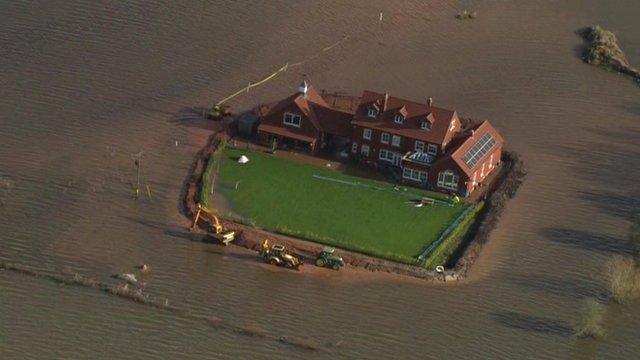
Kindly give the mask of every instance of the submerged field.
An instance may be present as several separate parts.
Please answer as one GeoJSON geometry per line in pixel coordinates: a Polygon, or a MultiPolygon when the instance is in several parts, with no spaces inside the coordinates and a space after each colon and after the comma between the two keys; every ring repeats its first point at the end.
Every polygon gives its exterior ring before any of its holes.
{"type": "Polygon", "coordinates": [[[115,272],[135,272],[134,265],[148,262],[152,270],[145,275],[146,291],[187,312],[188,316],[158,311],[80,287],[64,285],[0,270],[0,358],[102,358],[121,359],[162,358],[339,358],[564,359],[578,358],[635,359],[640,353],[640,301],[606,307],[604,323],[607,336],[599,340],[579,340],[571,335],[580,300],[593,296],[603,300],[608,292],[604,265],[615,254],[628,254],[627,231],[631,218],[640,211],[640,102],[636,83],[581,62],[583,40],[575,31],[597,22],[616,32],[631,64],[640,67],[640,1],[376,1],[288,1],[257,1],[248,6],[242,1],[168,2],[131,0],[107,2],[69,0],[57,2],[5,1],[2,7],[2,104],[0,108],[0,176],[12,182],[0,190],[0,259],[50,273],[77,272],[106,281],[115,272]],[[356,93],[368,88],[421,101],[432,95],[436,105],[457,110],[461,116],[487,118],[506,136],[508,148],[521,154],[531,173],[503,214],[467,281],[451,286],[438,286],[375,273],[318,271],[309,266],[300,274],[259,265],[257,258],[242,249],[198,243],[188,234],[180,200],[195,155],[218,123],[201,120],[195,109],[209,106],[288,63],[303,61],[318,56],[231,100],[234,111],[292,95],[304,75],[315,87],[356,93]],[[270,340],[282,336],[289,340],[304,337],[328,346],[315,353],[270,340]],[[137,179],[131,156],[143,150],[140,198],[134,200],[130,184],[137,179]],[[454,16],[464,8],[479,14],[475,20],[459,21],[454,16]],[[350,36],[336,47],[321,51],[346,35],[350,36]],[[209,322],[195,319],[211,315],[209,322]]]}
{"type": "Polygon", "coordinates": [[[289,162],[267,154],[227,148],[221,155],[222,160],[216,184],[216,194],[224,197],[231,213],[259,227],[372,255],[405,262],[413,262],[423,249],[437,239],[439,235],[464,209],[464,205],[449,206],[444,204],[419,208],[406,204],[408,200],[426,196],[440,195],[413,188],[394,189],[393,184],[341,174],[335,170],[289,162]],[[244,153],[251,159],[247,164],[240,164],[236,161],[244,153]]]}

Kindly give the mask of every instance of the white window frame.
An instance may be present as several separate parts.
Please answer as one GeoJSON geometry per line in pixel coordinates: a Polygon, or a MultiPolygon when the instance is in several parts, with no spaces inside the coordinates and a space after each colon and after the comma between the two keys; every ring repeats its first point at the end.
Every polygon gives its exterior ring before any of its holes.
{"type": "Polygon", "coordinates": [[[386,150],[387,149],[380,149],[379,154],[379,159],[382,160],[389,162],[394,163],[395,157],[396,159],[396,155],[394,152],[386,150]]]}
{"type": "Polygon", "coordinates": [[[449,170],[445,170],[438,174],[438,187],[456,191],[458,190],[459,177],[453,171],[449,170]],[[446,178],[449,177],[449,179],[446,178]]]}
{"type": "Polygon", "coordinates": [[[385,149],[380,149],[379,154],[379,159],[382,160],[386,161],[390,161],[386,156],[387,153],[391,153],[385,149]]]}
{"type": "Polygon", "coordinates": [[[414,150],[420,152],[424,152],[425,148],[425,142],[421,141],[415,141],[414,150]]]}
{"type": "Polygon", "coordinates": [[[384,144],[389,144],[391,137],[389,133],[383,133],[385,132],[381,133],[381,137],[380,142],[384,144]],[[386,137],[386,141],[385,139],[386,137]]]}
{"type": "Polygon", "coordinates": [[[301,126],[301,115],[293,113],[287,112],[285,112],[283,118],[283,123],[286,125],[292,126],[300,128],[301,126]],[[293,120],[296,120],[297,118],[297,123],[293,120]],[[290,118],[288,121],[288,117],[290,118]]]}
{"type": "Polygon", "coordinates": [[[376,107],[369,107],[368,110],[367,116],[370,117],[374,118],[378,115],[378,111],[374,108],[376,107]]]}
{"type": "Polygon", "coordinates": [[[367,140],[371,140],[372,136],[372,130],[368,128],[364,128],[363,133],[363,139],[367,140]]]}
{"type": "Polygon", "coordinates": [[[351,152],[353,153],[357,153],[358,149],[358,144],[357,142],[353,142],[352,145],[351,152]]]}
{"type": "Polygon", "coordinates": [[[405,167],[404,169],[403,167],[403,178],[423,183],[427,181],[428,176],[427,172],[421,171],[418,170],[405,167]]]}
{"type": "Polygon", "coordinates": [[[401,137],[397,135],[393,135],[391,140],[391,145],[395,147],[400,147],[401,141],[401,137]]]}
{"type": "Polygon", "coordinates": [[[394,122],[397,124],[403,124],[405,119],[404,115],[400,114],[396,114],[394,117],[394,122]]]}
{"type": "Polygon", "coordinates": [[[431,123],[428,121],[423,121],[421,124],[421,129],[426,130],[430,130],[431,128],[431,123]]]}
{"type": "Polygon", "coordinates": [[[370,149],[368,145],[364,144],[361,147],[361,152],[360,150],[361,155],[366,156],[368,157],[369,155],[370,149]]]}
{"type": "Polygon", "coordinates": [[[427,154],[433,155],[437,155],[438,151],[438,146],[433,144],[428,144],[427,149],[427,154]]]}

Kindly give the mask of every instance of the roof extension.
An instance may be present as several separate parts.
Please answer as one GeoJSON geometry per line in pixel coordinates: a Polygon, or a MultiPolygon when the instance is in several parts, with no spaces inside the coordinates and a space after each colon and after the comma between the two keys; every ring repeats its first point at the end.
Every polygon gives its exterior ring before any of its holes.
{"type": "Polygon", "coordinates": [[[470,132],[452,152],[448,154],[467,175],[471,175],[475,169],[479,167],[485,158],[497,148],[502,146],[504,142],[502,137],[489,121],[483,121],[482,123],[470,131],[470,132]]]}
{"type": "MultiPolygon", "coordinates": [[[[349,137],[350,129],[350,122],[352,118],[352,114],[331,108],[313,86],[308,85],[306,89],[306,94],[298,92],[276,103],[269,107],[264,116],[268,116],[279,112],[284,108],[294,103],[309,120],[317,130],[343,137],[349,137]]],[[[267,130],[261,123],[259,129],[267,130]]]]}

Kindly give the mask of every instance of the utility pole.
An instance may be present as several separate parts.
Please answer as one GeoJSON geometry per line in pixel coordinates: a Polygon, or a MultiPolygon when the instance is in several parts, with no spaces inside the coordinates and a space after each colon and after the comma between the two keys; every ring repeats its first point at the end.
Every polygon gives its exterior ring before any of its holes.
{"type": "Polygon", "coordinates": [[[143,154],[143,150],[138,153],[133,155],[134,163],[135,168],[136,166],[136,180],[135,195],[135,199],[139,199],[140,183],[141,163],[143,154]]]}
{"type": "Polygon", "coordinates": [[[382,45],[383,43],[383,39],[384,35],[383,30],[383,14],[382,10],[379,14],[380,35],[379,45],[382,45]]]}

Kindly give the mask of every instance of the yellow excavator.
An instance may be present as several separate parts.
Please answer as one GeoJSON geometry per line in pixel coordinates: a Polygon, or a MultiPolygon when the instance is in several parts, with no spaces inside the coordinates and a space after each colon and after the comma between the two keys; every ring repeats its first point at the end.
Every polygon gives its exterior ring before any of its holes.
{"type": "Polygon", "coordinates": [[[218,218],[213,211],[200,204],[197,204],[198,208],[191,230],[194,231],[200,218],[208,218],[210,225],[210,233],[212,237],[219,241],[226,246],[235,239],[235,231],[225,231],[223,227],[218,218]]]}

